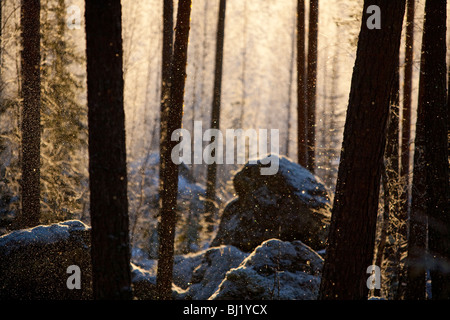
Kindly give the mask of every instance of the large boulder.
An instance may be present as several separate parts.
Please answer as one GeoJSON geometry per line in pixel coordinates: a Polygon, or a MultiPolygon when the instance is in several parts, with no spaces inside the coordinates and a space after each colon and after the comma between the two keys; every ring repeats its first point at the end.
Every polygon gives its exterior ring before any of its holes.
{"type": "Polygon", "coordinates": [[[0,238],[0,299],[88,299],[92,296],[91,281],[92,277],[90,257],[90,228],[80,221],[72,220],[50,225],[41,225],[33,228],[14,231],[1,237],[0,238]],[[81,289],[68,289],[67,280],[70,275],[67,268],[72,265],[79,266],[81,273],[81,289]]]}
{"type": "Polygon", "coordinates": [[[320,274],[324,260],[314,251],[300,241],[287,242],[276,239],[271,239],[264,242],[259,246],[236,268],[230,270],[217,290],[209,299],[214,300],[288,300],[296,299],[303,300],[312,300],[317,299],[320,282],[320,274]]]}
{"type": "MultiPolygon", "coordinates": [[[[229,270],[236,267],[249,255],[232,246],[219,246],[192,253],[177,255],[174,258],[172,293],[173,298],[179,300],[206,300],[215,292],[229,270]]],[[[134,294],[141,299],[157,299],[156,284],[156,274],[157,260],[150,260],[139,255],[135,255],[133,261],[132,269],[134,294]]]]}
{"type": "Polygon", "coordinates": [[[278,160],[279,166],[278,172],[272,175],[261,175],[261,169],[267,167],[268,158],[259,160],[255,164],[247,163],[235,176],[233,182],[237,196],[228,203],[223,211],[220,224],[215,238],[210,245],[215,246],[225,244],[235,246],[243,251],[250,252],[265,240],[273,238],[289,241],[300,240],[317,250],[325,248],[331,211],[330,195],[318,177],[299,165],[282,156],[270,155],[272,161],[278,160]]]}
{"type": "MultiPolygon", "coordinates": [[[[238,266],[249,255],[232,246],[221,246],[219,247],[215,247],[202,251],[200,263],[193,269],[191,273],[185,273],[186,290],[179,298],[191,300],[206,300],[217,290],[219,285],[224,279],[226,274],[229,270],[238,266]]],[[[184,264],[180,261],[175,261],[174,273],[180,275],[179,271],[184,264]]]]}
{"type": "MultiPolygon", "coordinates": [[[[0,237],[0,300],[9,299],[38,300],[92,299],[92,274],[90,250],[90,237],[91,227],[76,219],[48,225],[42,225],[27,229],[17,230],[0,237]],[[67,268],[73,265],[79,266],[81,284],[79,289],[69,289],[67,285],[68,278],[74,273],[67,268]]],[[[153,269],[148,270],[133,263],[130,264],[133,293],[135,299],[153,299],[157,298],[156,285],[156,275],[153,269]]],[[[181,290],[174,284],[173,289],[173,296],[177,298],[181,290]]]]}

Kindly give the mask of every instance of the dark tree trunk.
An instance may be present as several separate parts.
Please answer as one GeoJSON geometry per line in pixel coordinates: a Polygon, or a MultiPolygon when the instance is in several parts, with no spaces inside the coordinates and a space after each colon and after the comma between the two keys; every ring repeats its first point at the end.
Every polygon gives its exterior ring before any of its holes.
{"type": "Polygon", "coordinates": [[[298,147],[297,153],[298,163],[302,166],[306,168],[308,164],[307,133],[307,115],[306,92],[306,85],[305,40],[305,0],[298,0],[297,5],[297,141],[298,147]]]}
{"type": "MultiPolygon", "coordinates": [[[[411,292],[410,298],[419,299],[424,297],[424,270],[420,267],[425,264],[423,257],[425,252],[422,241],[415,246],[416,242],[426,237],[414,233],[414,223],[418,220],[420,226],[424,220],[428,218],[428,244],[430,255],[430,270],[432,281],[432,299],[450,299],[450,274],[449,270],[450,258],[450,212],[448,202],[450,197],[449,186],[448,151],[447,133],[448,129],[448,118],[446,84],[447,77],[446,58],[446,1],[433,1],[427,0],[425,6],[425,19],[423,33],[419,101],[416,129],[413,188],[412,195],[410,245],[411,262],[410,269],[412,276],[417,276],[421,282],[416,283],[410,283],[417,291],[411,292]],[[414,266],[414,260],[418,260],[419,267],[414,266]],[[417,235],[418,239],[412,237],[417,235]]],[[[423,226],[419,231],[425,231],[423,226]]]]}
{"type": "MultiPolygon", "coordinates": [[[[424,300],[426,297],[425,284],[426,286],[426,268],[425,263],[427,228],[426,206],[424,200],[426,189],[425,173],[423,169],[426,160],[424,152],[425,140],[423,129],[423,120],[419,120],[423,115],[422,101],[423,93],[422,95],[424,82],[421,80],[419,84],[419,98],[415,138],[414,162],[413,177],[411,192],[411,205],[409,221],[408,244],[407,271],[407,286],[405,296],[406,300],[424,300]]],[[[424,57],[422,54],[421,63],[421,69],[423,71],[424,57]]]]}
{"type": "Polygon", "coordinates": [[[92,249],[93,293],[95,299],[131,299],[130,251],[129,246],[126,154],[125,141],[125,123],[123,103],[123,89],[121,17],[121,7],[120,0],[107,0],[103,1],[85,1],[87,76],[89,141],[90,208],[92,231],[91,235],[92,249]]]}
{"type": "Polygon", "coordinates": [[[22,48],[21,57],[22,95],[23,100],[22,117],[22,176],[21,180],[22,212],[18,215],[17,228],[33,227],[39,224],[40,216],[40,140],[41,136],[40,119],[40,0],[22,0],[21,7],[22,48]]]}
{"type": "MultiPolygon", "coordinates": [[[[168,166],[173,165],[171,158],[170,145],[170,135],[168,131],[169,119],[170,111],[172,103],[171,97],[172,77],[173,41],[173,0],[164,0],[163,7],[163,33],[162,56],[162,78],[160,124],[160,215],[175,215],[177,212],[169,212],[170,208],[176,208],[177,203],[176,200],[177,194],[170,196],[168,189],[170,188],[167,175],[170,174],[168,166]]],[[[159,237],[159,252],[158,273],[159,299],[170,299],[171,293],[166,287],[171,286],[172,268],[171,256],[173,256],[173,249],[167,247],[162,243],[167,241],[167,237],[171,237],[171,233],[168,233],[167,218],[163,219],[162,216],[158,231],[159,237]],[[163,296],[163,290],[167,290],[165,298],[163,296]],[[166,226],[162,225],[164,222],[166,226]]],[[[178,181],[176,176],[176,189],[178,185],[178,181]]]]}
{"type": "Polygon", "coordinates": [[[295,19],[293,22],[293,26],[291,42],[291,54],[290,61],[288,89],[287,94],[288,94],[287,111],[287,116],[286,121],[287,125],[286,144],[286,156],[289,157],[290,155],[291,128],[292,108],[292,88],[294,76],[294,70],[296,62],[295,59],[296,34],[297,28],[296,22],[297,18],[295,15],[295,19]]]}
{"type": "Polygon", "coordinates": [[[405,5],[405,1],[381,0],[377,1],[365,0],[362,21],[348,107],[337,183],[329,235],[329,242],[322,277],[320,292],[320,299],[366,299],[368,292],[366,282],[368,277],[367,268],[372,265],[375,237],[380,181],[386,137],[386,128],[389,111],[390,94],[394,79],[396,61],[399,55],[400,38],[405,5]],[[367,29],[366,22],[369,17],[366,9],[373,4],[378,5],[383,15],[381,29],[367,29]]]}
{"type": "MultiPolygon", "coordinates": [[[[226,0],[220,0],[219,6],[218,19],[216,42],[215,73],[213,95],[213,100],[211,118],[211,129],[220,129],[221,92],[222,82],[223,57],[225,24],[226,0]]],[[[206,221],[208,224],[208,232],[212,232],[215,213],[216,184],[217,170],[217,163],[215,162],[207,166],[207,178],[206,201],[205,209],[206,221]]]]}
{"type": "Polygon", "coordinates": [[[308,165],[307,167],[309,171],[314,172],[315,168],[315,123],[317,80],[317,61],[318,53],[317,55],[318,41],[318,30],[319,0],[310,0],[309,28],[308,43],[307,78],[307,121],[308,161],[308,165]]]}
{"type": "Polygon", "coordinates": [[[170,93],[171,81],[172,83],[171,67],[173,51],[173,0],[164,0],[163,7],[163,34],[162,51],[161,92],[160,127],[160,166],[163,166],[166,161],[172,161],[169,159],[164,159],[162,155],[168,154],[166,150],[170,147],[166,144],[171,140],[167,138],[167,130],[168,116],[171,104],[170,93]]]}
{"type": "Polygon", "coordinates": [[[157,275],[158,298],[166,300],[171,299],[172,293],[173,264],[174,258],[174,246],[177,206],[178,180],[178,166],[171,160],[171,152],[178,142],[171,140],[172,133],[177,129],[181,128],[182,122],[183,107],[186,72],[187,53],[190,23],[191,0],[180,0],[178,4],[176,31],[172,62],[171,67],[170,105],[167,116],[167,134],[161,137],[167,147],[163,150],[164,154],[161,154],[160,181],[160,209],[161,221],[159,227],[159,255],[157,275]]]}

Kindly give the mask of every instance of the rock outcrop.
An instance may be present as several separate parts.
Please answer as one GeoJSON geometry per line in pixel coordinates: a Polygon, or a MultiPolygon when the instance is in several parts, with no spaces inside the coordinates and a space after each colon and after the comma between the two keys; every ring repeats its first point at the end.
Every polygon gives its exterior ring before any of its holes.
{"type": "Polygon", "coordinates": [[[259,246],[236,268],[230,270],[216,292],[209,298],[213,300],[290,300],[294,299],[299,300],[313,300],[317,298],[320,282],[320,274],[324,260],[315,252],[300,241],[287,242],[276,239],[272,239],[264,242],[259,246]]]}
{"type": "MultiPolygon", "coordinates": [[[[259,161],[255,164],[247,163],[235,176],[233,182],[235,190],[238,196],[227,204],[222,214],[221,221],[215,238],[210,246],[232,245],[246,252],[250,252],[264,241],[273,238],[289,241],[299,240],[317,250],[325,248],[331,211],[330,196],[321,181],[306,169],[284,157],[279,157],[279,170],[275,175],[261,175],[260,171],[266,161],[259,161]]],[[[270,157],[278,157],[274,155],[270,157]]]]}
{"type": "MultiPolygon", "coordinates": [[[[79,220],[70,220],[59,223],[37,226],[33,228],[14,231],[0,237],[0,300],[8,299],[21,300],[77,300],[92,299],[92,274],[90,250],[90,236],[91,228],[79,220]],[[78,266],[80,273],[80,289],[68,289],[67,282],[73,271],[67,270],[71,266],[78,266]]],[[[156,299],[156,275],[130,262],[134,298],[139,299],[156,299]]],[[[174,285],[173,290],[174,297],[177,297],[178,288],[174,285]]]]}
{"type": "Polygon", "coordinates": [[[14,231],[1,237],[0,238],[0,299],[88,299],[92,297],[91,281],[92,277],[90,254],[90,227],[78,220],[71,220],[55,224],[38,226],[33,228],[14,231]],[[81,289],[68,289],[67,280],[71,274],[67,273],[67,268],[72,265],[79,266],[81,273],[81,289]]]}

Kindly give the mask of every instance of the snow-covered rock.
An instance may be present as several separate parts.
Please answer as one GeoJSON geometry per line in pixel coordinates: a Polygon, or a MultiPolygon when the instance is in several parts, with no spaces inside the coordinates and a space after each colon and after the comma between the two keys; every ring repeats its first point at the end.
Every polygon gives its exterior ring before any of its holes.
{"type": "Polygon", "coordinates": [[[90,228],[81,221],[71,220],[49,225],[41,225],[33,228],[14,231],[1,237],[0,238],[0,299],[89,299],[92,294],[91,286],[90,233],[90,228]],[[69,290],[66,283],[69,276],[66,269],[72,265],[77,265],[81,272],[81,290],[69,290]]]}
{"type": "Polygon", "coordinates": [[[261,164],[267,162],[263,159],[254,164],[247,163],[235,176],[233,182],[238,197],[230,201],[224,209],[218,231],[210,246],[217,246],[223,244],[233,245],[244,251],[250,252],[265,240],[273,238],[289,241],[300,240],[315,249],[321,249],[325,247],[331,213],[330,195],[320,180],[306,169],[284,157],[275,155],[269,157],[278,157],[279,163],[279,171],[273,175],[260,175],[260,169],[268,165],[261,164]]]}
{"type": "MultiPolygon", "coordinates": [[[[202,251],[200,255],[196,255],[201,257],[201,261],[193,270],[191,274],[186,277],[188,287],[186,289],[181,298],[185,299],[200,300],[206,300],[217,290],[219,285],[224,279],[226,274],[229,270],[238,266],[247,256],[249,255],[232,246],[221,246],[219,247],[215,247],[202,251]]],[[[175,270],[180,270],[180,263],[175,263],[175,270]]]]}
{"type": "MultiPolygon", "coordinates": [[[[17,230],[0,237],[0,299],[56,299],[60,300],[71,299],[92,299],[92,275],[90,249],[90,237],[91,227],[76,219],[48,225],[40,225],[33,228],[17,230]],[[67,289],[67,279],[72,275],[66,271],[71,264],[79,267],[81,284],[80,289],[67,289]]],[[[130,263],[133,292],[135,299],[154,299],[156,295],[156,284],[155,261],[144,259],[140,256],[139,262],[144,264],[140,266],[130,263]]],[[[182,290],[174,284],[173,289],[173,294],[176,298],[182,290]]]]}
{"type": "Polygon", "coordinates": [[[176,255],[174,258],[173,283],[177,286],[183,289],[187,289],[190,286],[191,282],[192,275],[194,271],[201,263],[206,250],[202,250],[204,251],[199,251],[194,253],[190,253],[182,255],[176,255]]]}
{"type": "Polygon", "coordinates": [[[236,268],[230,270],[216,292],[208,299],[215,300],[230,300],[235,299],[244,300],[248,299],[261,300],[289,300],[293,299],[306,300],[313,300],[317,298],[320,282],[320,274],[324,260],[314,251],[300,241],[287,242],[276,239],[271,239],[264,242],[259,246],[236,268]]]}

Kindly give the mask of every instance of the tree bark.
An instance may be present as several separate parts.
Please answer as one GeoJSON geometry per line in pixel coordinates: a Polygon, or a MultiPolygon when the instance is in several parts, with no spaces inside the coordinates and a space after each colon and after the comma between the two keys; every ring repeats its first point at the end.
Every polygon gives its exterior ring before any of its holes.
{"type": "Polygon", "coordinates": [[[174,246],[177,206],[178,180],[178,166],[171,160],[171,152],[178,142],[171,140],[172,133],[177,129],[181,128],[182,122],[183,107],[186,72],[187,53],[190,23],[191,0],[180,0],[178,4],[176,31],[172,61],[171,66],[170,105],[167,116],[167,135],[160,138],[167,146],[161,155],[160,180],[160,210],[161,220],[159,226],[159,255],[157,275],[157,281],[158,299],[171,300],[172,292],[173,264],[174,258],[174,246]]]}
{"type": "Polygon", "coordinates": [[[430,272],[432,280],[432,299],[450,299],[450,211],[448,199],[450,198],[448,158],[448,143],[447,139],[448,123],[448,117],[446,85],[447,78],[446,57],[446,1],[433,1],[427,0],[425,6],[425,18],[422,45],[422,53],[418,111],[416,127],[414,173],[412,195],[411,220],[411,243],[410,250],[412,263],[418,260],[419,266],[411,264],[409,269],[414,277],[416,274],[420,281],[417,285],[410,283],[417,291],[411,293],[410,298],[418,299],[424,297],[423,271],[425,247],[422,248],[423,242],[417,244],[417,240],[424,240],[423,234],[416,235],[414,231],[414,222],[419,221],[419,227],[423,221],[428,218],[428,246],[430,255],[430,272]],[[412,237],[418,235],[418,239],[412,237]]]}
{"type": "Polygon", "coordinates": [[[319,4],[319,0],[310,0],[308,47],[307,74],[307,122],[308,120],[307,129],[308,159],[308,164],[307,166],[308,170],[314,173],[315,167],[315,129],[316,125],[315,123],[317,80],[317,64],[318,32],[319,4]]]}
{"type": "Polygon", "coordinates": [[[305,0],[298,0],[297,5],[297,140],[298,148],[297,153],[298,163],[305,168],[308,166],[308,156],[307,141],[308,137],[307,130],[307,122],[308,124],[307,115],[306,92],[306,67],[305,58],[306,60],[305,51],[305,0]]]}
{"type": "MultiPolygon", "coordinates": [[[[226,6],[226,0],[220,0],[219,6],[218,19],[216,42],[215,72],[214,79],[213,100],[211,116],[211,129],[220,129],[221,92],[222,82],[223,57],[224,43],[225,22],[226,6]]],[[[213,225],[216,208],[215,204],[216,194],[217,162],[208,165],[207,170],[207,182],[205,212],[208,232],[213,232],[213,225]]]]}
{"type": "Polygon", "coordinates": [[[107,0],[103,1],[85,1],[87,76],[89,141],[90,208],[92,230],[91,237],[91,246],[93,281],[93,293],[95,299],[131,299],[130,251],[129,247],[127,182],[125,135],[125,118],[123,104],[123,73],[121,21],[121,7],[120,0],[107,0]]]}
{"type": "Polygon", "coordinates": [[[21,182],[22,210],[18,217],[17,226],[19,228],[33,227],[39,224],[40,216],[40,141],[41,137],[40,118],[40,0],[22,0],[21,5],[21,18],[22,40],[21,62],[22,92],[23,105],[22,110],[22,175],[21,182]]]}
{"type": "Polygon", "coordinates": [[[320,290],[320,299],[366,299],[368,292],[366,271],[373,261],[380,181],[386,138],[386,129],[389,110],[390,93],[394,78],[396,62],[398,58],[405,1],[378,0],[380,1],[365,0],[356,59],[350,93],[335,196],[329,235],[328,245],[320,290]],[[382,13],[381,29],[369,29],[366,25],[369,15],[366,8],[374,4],[378,5],[382,13]]]}

